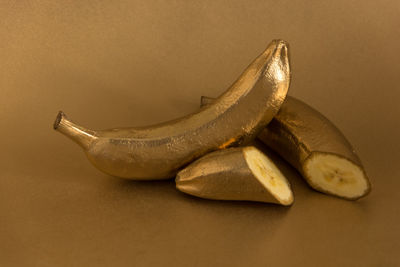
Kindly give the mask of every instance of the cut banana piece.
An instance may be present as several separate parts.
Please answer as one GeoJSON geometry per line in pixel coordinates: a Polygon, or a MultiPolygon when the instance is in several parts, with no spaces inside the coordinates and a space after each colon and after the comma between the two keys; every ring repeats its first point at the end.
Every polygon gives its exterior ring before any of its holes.
{"type": "Polygon", "coordinates": [[[247,147],[231,148],[210,153],[197,160],[178,173],[176,179],[176,187],[181,191],[194,196],[210,199],[225,200],[241,200],[256,201],[279,204],[287,206],[293,204],[293,195],[289,184],[286,178],[269,158],[256,148],[252,146],[247,147]]]}
{"type": "MultiPolygon", "coordinates": [[[[351,145],[337,127],[319,112],[303,102],[295,98],[288,96],[278,113],[271,122],[258,136],[259,139],[279,154],[300,172],[310,186],[319,191],[329,194],[347,199],[354,200],[362,197],[370,192],[370,183],[359,159],[351,145]]],[[[214,101],[213,98],[205,97],[201,97],[201,103],[202,107],[208,105],[214,101]]]]}

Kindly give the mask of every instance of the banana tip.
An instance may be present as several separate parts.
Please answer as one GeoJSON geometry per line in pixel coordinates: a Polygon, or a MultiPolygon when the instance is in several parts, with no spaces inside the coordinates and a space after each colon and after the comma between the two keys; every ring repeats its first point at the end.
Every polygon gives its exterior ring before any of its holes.
{"type": "Polygon", "coordinates": [[[62,111],[59,111],[57,115],[56,119],[53,125],[53,128],[56,130],[58,128],[61,121],[65,115],[62,111]]]}

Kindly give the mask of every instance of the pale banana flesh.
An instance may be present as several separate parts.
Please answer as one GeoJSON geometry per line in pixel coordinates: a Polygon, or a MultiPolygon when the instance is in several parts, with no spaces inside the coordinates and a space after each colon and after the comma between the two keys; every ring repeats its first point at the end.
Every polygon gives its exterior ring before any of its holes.
{"type": "Polygon", "coordinates": [[[83,148],[88,158],[93,165],[105,173],[123,178],[147,180],[156,179],[165,179],[174,177],[179,169],[197,158],[212,151],[249,143],[272,119],[278,111],[286,96],[290,81],[290,71],[288,49],[287,44],[281,40],[274,40],[269,45],[266,50],[251,63],[233,85],[212,104],[200,109],[199,111],[179,119],[147,127],[123,128],[98,131],[89,130],[74,123],[67,119],[64,113],[60,112],[54,124],[54,128],[69,137],[83,148]]]}
{"type": "Polygon", "coordinates": [[[188,194],[203,198],[221,200],[240,200],[255,201],[280,204],[287,206],[293,203],[293,195],[289,183],[285,177],[271,160],[264,154],[256,148],[252,146],[247,147],[231,148],[210,153],[198,159],[182,170],[177,174],[176,181],[176,186],[178,190],[188,194]]]}
{"type": "MultiPolygon", "coordinates": [[[[347,199],[354,200],[362,197],[368,194],[371,186],[368,178],[359,159],[351,145],[337,127],[319,112],[303,102],[293,97],[288,96],[277,115],[258,136],[259,139],[279,154],[300,172],[310,186],[315,189],[322,192],[347,199]]],[[[213,102],[213,98],[206,97],[202,97],[201,102],[203,107],[213,102]]]]}
{"type": "Polygon", "coordinates": [[[352,198],[364,195],[366,190],[369,188],[368,181],[365,179],[363,170],[359,166],[344,158],[333,154],[315,152],[312,156],[307,159],[304,164],[303,171],[306,173],[310,183],[316,188],[320,188],[320,190],[327,191],[332,194],[342,196],[346,198],[352,198]]]}

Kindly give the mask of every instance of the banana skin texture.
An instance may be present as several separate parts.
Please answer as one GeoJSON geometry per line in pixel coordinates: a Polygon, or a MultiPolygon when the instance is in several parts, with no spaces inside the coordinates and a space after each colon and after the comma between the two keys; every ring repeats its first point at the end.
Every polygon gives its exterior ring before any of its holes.
{"type": "Polygon", "coordinates": [[[73,140],[83,148],[90,162],[101,171],[114,176],[130,179],[142,180],[165,179],[174,177],[180,168],[203,155],[213,151],[233,146],[245,145],[255,138],[277,113],[286,96],[290,82],[290,67],[287,43],[282,40],[273,40],[262,54],[257,57],[245,70],[229,89],[214,101],[214,103],[202,108],[197,112],[178,119],[147,127],[123,128],[98,131],[92,131],[78,125],[67,119],[64,113],[59,113],[54,124],[54,128],[73,140]]]}
{"type": "Polygon", "coordinates": [[[198,159],[185,168],[178,172],[176,179],[176,188],[185,193],[202,198],[218,200],[245,200],[279,204],[287,206],[293,204],[293,195],[287,180],[279,170],[264,154],[253,146],[244,147],[230,148],[223,150],[212,152],[198,159]]]}
{"type": "MultiPolygon", "coordinates": [[[[356,200],[368,194],[371,189],[371,185],[360,160],[349,142],[337,127],[319,112],[303,102],[291,96],[288,96],[276,116],[258,136],[261,141],[271,148],[281,156],[300,172],[310,186],[316,190],[324,193],[350,200],[356,200]],[[312,168],[321,168],[317,174],[312,168]],[[319,180],[327,180],[320,184],[319,180]]],[[[214,99],[209,97],[201,96],[201,106],[206,106],[213,103],[214,99]]]]}

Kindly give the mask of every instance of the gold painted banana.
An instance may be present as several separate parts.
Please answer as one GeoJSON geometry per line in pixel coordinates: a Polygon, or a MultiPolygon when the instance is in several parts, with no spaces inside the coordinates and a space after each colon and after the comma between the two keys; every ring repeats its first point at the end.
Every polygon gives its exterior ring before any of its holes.
{"type": "Polygon", "coordinates": [[[125,178],[146,180],[155,179],[164,179],[173,177],[181,167],[201,156],[212,151],[232,146],[245,144],[254,139],[259,132],[268,124],[278,111],[286,96],[290,81],[290,70],[287,44],[281,40],[273,40],[265,51],[252,62],[231,87],[211,104],[201,109],[197,112],[175,120],[147,127],[113,129],[100,131],[94,131],[86,129],[68,120],[63,112],[59,113],[54,124],[54,129],[66,135],[82,147],[91,163],[100,170],[111,175],[125,178]]]}
{"type": "MultiPolygon", "coordinates": [[[[370,191],[370,182],[364,170],[360,160],[349,142],[336,126],[319,112],[303,102],[293,97],[288,96],[276,116],[258,136],[259,139],[279,154],[300,172],[310,186],[316,190],[332,195],[351,200],[355,200],[367,195],[370,191]]],[[[206,106],[213,103],[214,99],[207,97],[201,97],[201,105],[206,106]]]]}
{"type": "Polygon", "coordinates": [[[280,204],[287,206],[293,204],[293,195],[289,183],[281,172],[269,158],[253,146],[246,147],[230,148],[213,152],[201,157],[179,172],[176,178],[176,185],[177,189],[188,194],[203,198],[221,200],[242,200],[255,201],[280,204]]]}

